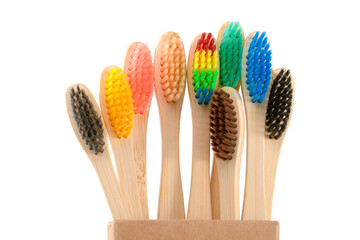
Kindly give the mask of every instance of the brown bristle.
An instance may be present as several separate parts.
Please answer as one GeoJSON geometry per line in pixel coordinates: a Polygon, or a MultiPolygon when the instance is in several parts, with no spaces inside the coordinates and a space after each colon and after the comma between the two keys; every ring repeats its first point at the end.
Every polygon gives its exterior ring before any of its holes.
{"type": "Polygon", "coordinates": [[[215,153],[217,157],[223,160],[231,160],[232,156],[235,151],[237,140],[237,121],[234,102],[230,97],[230,94],[223,90],[219,89],[214,93],[210,107],[210,136],[211,140],[212,148],[215,153]]]}
{"type": "Polygon", "coordinates": [[[79,132],[86,145],[88,146],[89,150],[93,151],[96,156],[99,152],[103,153],[104,149],[103,146],[105,145],[104,138],[104,131],[102,121],[100,116],[94,108],[94,105],[86,94],[84,90],[77,86],[76,89],[72,88],[70,93],[71,103],[74,119],[76,123],[79,132]]]}
{"type": "Polygon", "coordinates": [[[271,88],[267,107],[266,118],[266,135],[268,138],[277,140],[282,136],[287,127],[288,121],[290,117],[291,109],[293,98],[293,89],[291,75],[290,70],[282,69],[274,78],[271,88]]]}

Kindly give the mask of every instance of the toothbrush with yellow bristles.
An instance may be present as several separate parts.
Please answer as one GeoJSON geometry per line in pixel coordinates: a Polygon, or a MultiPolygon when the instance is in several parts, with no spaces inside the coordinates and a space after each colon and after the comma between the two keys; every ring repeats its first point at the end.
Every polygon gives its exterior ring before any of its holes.
{"type": "Polygon", "coordinates": [[[212,96],[218,85],[218,70],[219,68],[218,53],[215,40],[211,33],[202,33],[195,37],[190,47],[187,73],[188,89],[192,112],[193,134],[192,161],[192,167],[191,186],[187,219],[212,219],[211,206],[210,183],[210,132],[209,125],[210,101],[212,96]]]}
{"type": "Polygon", "coordinates": [[[132,134],[134,115],[133,101],[129,83],[126,75],[121,68],[114,66],[108,66],[102,72],[100,84],[100,105],[105,124],[108,131],[110,140],[114,153],[120,187],[126,203],[131,219],[144,219],[140,199],[138,192],[133,161],[132,146],[133,134],[132,134]]]}
{"type": "Polygon", "coordinates": [[[129,215],[124,200],[124,196],[121,190],[110,158],[108,140],[100,110],[93,96],[87,87],[82,84],[73,84],[66,90],[66,105],[70,121],[77,139],[83,148],[94,167],[98,176],[104,192],[113,217],[115,220],[120,219],[128,219],[129,215]]]}
{"type": "Polygon", "coordinates": [[[177,33],[171,32],[167,32],[161,36],[155,51],[154,67],[155,75],[155,89],[159,110],[161,123],[162,145],[162,166],[158,213],[158,219],[184,219],[185,217],[183,194],[180,171],[179,150],[179,139],[180,121],[182,106],[186,83],[186,62],[184,48],[181,38],[177,33]]]}
{"type": "Polygon", "coordinates": [[[150,50],[144,43],[136,42],[130,45],[127,51],[124,66],[124,70],[129,80],[129,83],[131,88],[135,115],[134,114],[133,145],[133,154],[137,185],[138,187],[143,214],[146,219],[149,219],[147,192],[146,167],[146,139],[148,119],[151,102],[153,94],[154,85],[153,64],[150,50]]]}

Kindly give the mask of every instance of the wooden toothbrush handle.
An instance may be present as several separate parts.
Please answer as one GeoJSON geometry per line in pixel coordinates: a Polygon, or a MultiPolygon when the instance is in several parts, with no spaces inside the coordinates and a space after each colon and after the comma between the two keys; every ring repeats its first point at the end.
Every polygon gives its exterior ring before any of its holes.
{"type": "Polygon", "coordinates": [[[219,188],[218,170],[216,164],[216,163],[217,162],[213,161],[213,165],[212,169],[210,186],[211,198],[211,207],[212,219],[220,219],[220,199],[219,193],[220,195],[219,188]]]}
{"type": "Polygon", "coordinates": [[[134,119],[133,138],[133,155],[136,181],[139,193],[140,200],[143,214],[145,219],[149,218],[148,206],[147,191],[146,166],[146,143],[147,127],[149,112],[142,114],[135,114],[134,119]]]}
{"type": "Polygon", "coordinates": [[[89,156],[93,165],[98,176],[107,200],[112,215],[114,220],[123,219],[129,219],[129,214],[126,207],[126,203],[124,197],[121,193],[118,181],[116,177],[115,171],[111,162],[109,154],[107,150],[106,151],[102,157],[94,155],[89,156]]]}
{"type": "Polygon", "coordinates": [[[219,204],[220,212],[220,220],[240,220],[239,190],[239,181],[238,174],[235,172],[239,169],[236,166],[236,159],[223,161],[214,156],[214,160],[216,161],[216,165],[218,174],[219,186],[219,192],[220,206],[219,204]]]}
{"type": "Polygon", "coordinates": [[[158,219],[185,219],[185,215],[183,194],[180,170],[179,153],[179,135],[180,117],[178,120],[175,118],[170,121],[162,121],[162,167],[160,189],[159,200],[158,215],[158,219]]]}
{"type": "Polygon", "coordinates": [[[266,220],[265,195],[264,165],[264,126],[258,126],[254,126],[252,122],[248,121],[247,149],[247,155],[246,178],[244,200],[243,210],[242,217],[243,220],[266,220]]]}
{"type": "Polygon", "coordinates": [[[211,208],[210,179],[210,141],[209,118],[209,107],[197,106],[198,108],[193,111],[193,138],[192,161],[192,172],[188,212],[187,219],[212,219],[211,208]]]}

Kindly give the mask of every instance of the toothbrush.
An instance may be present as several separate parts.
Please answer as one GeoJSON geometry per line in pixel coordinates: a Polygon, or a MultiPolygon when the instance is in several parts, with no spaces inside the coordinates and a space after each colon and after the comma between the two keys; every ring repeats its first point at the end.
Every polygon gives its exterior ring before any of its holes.
{"type": "Polygon", "coordinates": [[[183,195],[180,170],[179,153],[179,138],[180,120],[186,80],[186,62],[184,48],[182,41],[178,34],[173,32],[167,32],[161,36],[156,48],[154,60],[155,82],[155,91],[159,109],[161,123],[162,143],[162,166],[158,213],[158,219],[184,219],[185,215],[183,195]]]}
{"type": "Polygon", "coordinates": [[[195,37],[190,47],[187,73],[188,89],[191,104],[193,128],[192,166],[192,170],[190,194],[187,219],[212,219],[211,208],[210,181],[210,146],[209,113],[211,97],[218,84],[218,68],[219,70],[218,54],[215,40],[211,33],[202,33],[195,37]]]}
{"type": "Polygon", "coordinates": [[[267,218],[269,220],[271,219],[273,196],[274,192],[276,172],[281,148],[283,142],[292,116],[294,101],[294,80],[290,70],[282,68],[273,70],[273,78],[268,101],[266,115],[266,119],[265,157],[265,194],[267,218]]]}
{"type": "Polygon", "coordinates": [[[93,96],[86,86],[81,84],[73,84],[66,90],[66,105],[69,118],[75,134],[77,138],[87,155],[93,165],[101,183],[104,192],[113,217],[115,219],[128,219],[129,217],[119,185],[110,159],[109,148],[107,140],[107,134],[103,127],[104,125],[99,108],[93,96]]]}
{"type": "Polygon", "coordinates": [[[272,61],[272,55],[269,42],[265,32],[253,32],[246,38],[242,58],[242,75],[241,88],[246,112],[247,132],[247,161],[246,178],[244,200],[242,216],[242,220],[267,220],[265,202],[264,160],[265,134],[265,121],[266,109],[268,98],[268,88],[271,81],[272,61]]]}
{"type": "Polygon", "coordinates": [[[240,214],[239,191],[240,167],[245,133],[245,126],[244,111],[241,98],[239,92],[233,88],[229,87],[223,87],[215,92],[212,98],[212,102],[210,108],[210,128],[211,142],[214,153],[214,160],[217,171],[219,184],[220,220],[240,220],[240,214]]]}
{"type": "Polygon", "coordinates": [[[134,111],[133,146],[133,153],[135,173],[143,214],[145,219],[149,219],[147,193],[146,168],[146,138],[148,119],[151,102],[153,94],[154,84],[153,66],[152,61],[151,52],[145,44],[138,42],[131,44],[128,49],[125,60],[124,69],[125,72],[128,77],[133,99],[134,111]]]}
{"type": "MultiPolygon", "coordinates": [[[[223,24],[219,30],[217,38],[217,46],[219,46],[220,73],[219,78],[219,83],[221,87],[226,86],[232,87],[239,91],[240,86],[241,70],[241,64],[244,41],[245,41],[243,28],[241,26],[238,22],[230,22],[230,21],[223,24]]],[[[213,163],[210,186],[211,192],[212,218],[215,219],[220,219],[220,210],[219,187],[217,171],[216,165],[213,163]]]]}
{"type": "Polygon", "coordinates": [[[100,84],[100,105],[105,124],[108,131],[110,140],[114,153],[118,176],[121,190],[125,193],[126,204],[131,219],[144,219],[140,199],[138,192],[133,161],[132,144],[133,134],[132,134],[134,114],[133,101],[130,88],[126,74],[122,70],[122,69],[115,66],[108,66],[102,72],[100,84]]]}

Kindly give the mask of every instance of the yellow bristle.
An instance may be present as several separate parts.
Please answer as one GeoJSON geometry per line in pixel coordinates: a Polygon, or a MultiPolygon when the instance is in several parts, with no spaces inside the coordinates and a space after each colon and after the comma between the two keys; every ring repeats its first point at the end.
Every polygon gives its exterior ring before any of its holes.
{"type": "Polygon", "coordinates": [[[107,111],[111,125],[115,133],[118,138],[128,137],[131,133],[133,126],[134,110],[133,105],[133,101],[131,96],[131,92],[129,83],[125,73],[123,72],[121,68],[117,68],[113,67],[109,72],[107,78],[105,82],[105,99],[106,103],[107,111]]]}

